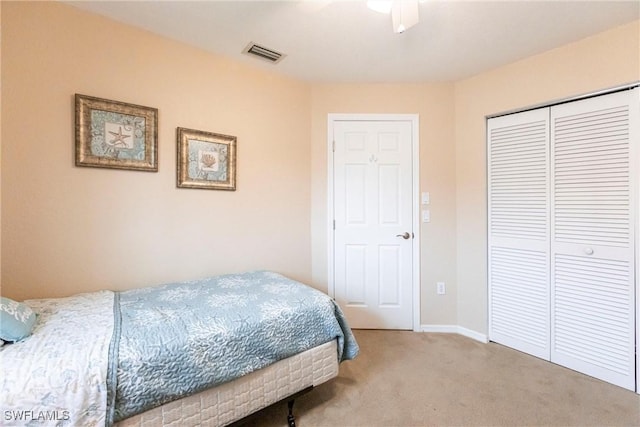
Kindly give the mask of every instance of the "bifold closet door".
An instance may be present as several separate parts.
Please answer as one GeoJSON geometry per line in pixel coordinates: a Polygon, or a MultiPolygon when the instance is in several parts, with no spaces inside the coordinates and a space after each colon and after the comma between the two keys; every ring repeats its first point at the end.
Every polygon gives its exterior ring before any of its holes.
{"type": "Polygon", "coordinates": [[[550,356],[549,264],[549,112],[547,108],[490,119],[488,123],[488,211],[489,245],[488,249],[489,295],[489,336],[491,340],[548,360],[550,356]]]}
{"type": "Polygon", "coordinates": [[[488,229],[489,339],[632,390],[636,387],[635,325],[636,239],[638,180],[638,143],[640,139],[640,89],[628,90],[488,120],[488,229]]]}
{"type": "Polygon", "coordinates": [[[634,157],[632,142],[638,139],[637,89],[551,107],[551,336],[551,361],[629,389],[635,390],[634,225],[635,179],[631,162],[634,157]]]}

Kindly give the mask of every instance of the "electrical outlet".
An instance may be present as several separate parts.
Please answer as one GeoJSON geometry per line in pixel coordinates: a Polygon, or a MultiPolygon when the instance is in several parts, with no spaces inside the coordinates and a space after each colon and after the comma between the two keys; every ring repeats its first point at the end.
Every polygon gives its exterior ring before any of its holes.
{"type": "Polygon", "coordinates": [[[437,282],[437,294],[442,295],[446,294],[446,290],[445,283],[443,282],[437,282]]]}

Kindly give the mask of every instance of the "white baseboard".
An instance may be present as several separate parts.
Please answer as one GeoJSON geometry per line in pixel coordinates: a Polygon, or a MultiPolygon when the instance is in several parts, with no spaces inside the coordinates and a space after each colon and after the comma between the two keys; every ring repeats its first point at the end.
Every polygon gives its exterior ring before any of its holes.
{"type": "Polygon", "coordinates": [[[419,330],[420,332],[441,333],[458,333],[458,325],[421,325],[419,330]]]}
{"type": "Polygon", "coordinates": [[[487,335],[465,328],[461,326],[458,326],[458,332],[459,334],[467,337],[484,343],[488,343],[489,341],[487,335]]]}
{"type": "Polygon", "coordinates": [[[483,343],[488,343],[488,338],[486,335],[470,329],[456,325],[421,325],[419,332],[440,333],[456,333],[483,343]]]}

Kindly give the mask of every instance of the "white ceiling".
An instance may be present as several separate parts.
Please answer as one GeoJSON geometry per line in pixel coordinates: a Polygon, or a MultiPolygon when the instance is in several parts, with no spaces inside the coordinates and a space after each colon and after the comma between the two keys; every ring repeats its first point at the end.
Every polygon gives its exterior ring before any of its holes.
{"type": "Polygon", "coordinates": [[[390,16],[368,10],[365,1],[308,0],[304,1],[93,1],[67,2],[77,7],[225,56],[311,82],[421,82],[454,81],[572,42],[640,18],[640,1],[538,1],[452,1],[428,0],[420,3],[420,23],[401,34],[393,34],[390,16]],[[275,65],[240,53],[250,41],[286,54],[286,58],[275,65]]]}

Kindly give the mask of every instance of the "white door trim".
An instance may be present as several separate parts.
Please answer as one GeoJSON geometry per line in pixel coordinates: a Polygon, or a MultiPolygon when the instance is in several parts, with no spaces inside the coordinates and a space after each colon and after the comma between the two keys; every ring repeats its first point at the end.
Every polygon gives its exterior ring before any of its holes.
{"type": "Polygon", "coordinates": [[[419,177],[420,173],[419,140],[419,114],[345,114],[329,113],[328,118],[327,149],[327,173],[328,177],[327,194],[327,240],[328,256],[327,260],[328,274],[328,295],[335,298],[334,265],[334,178],[333,158],[334,142],[333,138],[334,130],[334,123],[340,121],[411,121],[412,129],[412,223],[414,236],[412,240],[413,264],[412,278],[413,316],[413,331],[420,331],[420,232],[419,177]]]}
{"type": "MultiPolygon", "coordinates": [[[[635,224],[634,248],[635,270],[635,288],[636,308],[635,312],[636,328],[636,393],[640,395],[640,185],[637,184],[640,176],[640,120],[636,114],[634,119],[630,120],[630,162],[631,182],[636,183],[636,187],[632,196],[632,208],[635,224]]],[[[631,103],[631,108],[640,111],[640,89],[637,87],[631,90],[633,99],[631,103]]]]}

